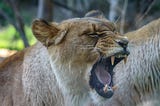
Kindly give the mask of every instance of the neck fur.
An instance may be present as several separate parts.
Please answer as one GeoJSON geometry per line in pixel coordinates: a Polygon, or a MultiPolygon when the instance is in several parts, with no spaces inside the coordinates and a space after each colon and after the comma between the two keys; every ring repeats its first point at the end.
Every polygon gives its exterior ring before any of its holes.
{"type": "Polygon", "coordinates": [[[89,65],[85,64],[81,64],[71,61],[70,61],[66,63],[62,63],[65,62],[60,60],[61,59],[57,59],[62,57],[56,56],[52,56],[50,59],[52,70],[53,70],[58,83],[63,94],[67,100],[65,100],[66,103],[64,104],[72,104],[76,106],[84,106],[82,105],[87,103],[84,101],[90,101],[89,95],[89,91],[87,81],[85,77],[84,77],[86,74],[84,70],[89,70],[86,72],[90,72],[91,68],[90,70],[89,65]]]}

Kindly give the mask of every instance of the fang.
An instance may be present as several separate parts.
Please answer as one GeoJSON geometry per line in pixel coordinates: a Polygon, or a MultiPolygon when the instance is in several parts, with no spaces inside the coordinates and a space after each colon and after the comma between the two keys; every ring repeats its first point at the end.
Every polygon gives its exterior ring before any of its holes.
{"type": "Polygon", "coordinates": [[[112,88],[114,92],[117,88],[118,90],[118,87],[117,86],[113,86],[112,88]]]}
{"type": "Polygon", "coordinates": [[[115,57],[116,56],[111,56],[111,64],[114,65],[115,57]]]}
{"type": "Polygon", "coordinates": [[[125,56],[124,60],[124,64],[126,64],[127,60],[127,56],[125,56]]]}

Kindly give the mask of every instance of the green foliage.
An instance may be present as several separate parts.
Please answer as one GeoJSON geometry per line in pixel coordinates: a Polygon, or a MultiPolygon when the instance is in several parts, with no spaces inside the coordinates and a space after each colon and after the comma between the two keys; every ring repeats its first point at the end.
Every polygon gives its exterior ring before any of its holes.
{"type": "MultiPolygon", "coordinates": [[[[0,48],[5,48],[18,50],[22,50],[24,47],[22,39],[21,40],[20,36],[18,32],[17,33],[15,29],[12,25],[8,25],[10,26],[4,27],[4,28],[0,30],[0,48]]],[[[30,27],[26,26],[25,25],[25,30],[27,37],[28,40],[30,45],[33,45],[36,41],[36,40],[33,35],[30,27]]]]}

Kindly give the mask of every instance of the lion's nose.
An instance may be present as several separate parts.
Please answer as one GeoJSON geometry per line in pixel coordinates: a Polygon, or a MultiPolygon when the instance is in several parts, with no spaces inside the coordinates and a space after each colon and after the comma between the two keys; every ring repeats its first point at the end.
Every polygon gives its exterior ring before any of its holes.
{"type": "Polygon", "coordinates": [[[118,40],[115,41],[119,44],[119,45],[125,49],[126,49],[129,41],[128,40],[126,37],[124,37],[118,40]]]}

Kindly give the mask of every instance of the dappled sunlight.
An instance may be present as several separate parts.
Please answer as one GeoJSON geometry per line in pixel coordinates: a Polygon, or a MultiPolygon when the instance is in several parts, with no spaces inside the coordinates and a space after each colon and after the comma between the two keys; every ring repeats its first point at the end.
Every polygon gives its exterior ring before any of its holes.
{"type": "MultiPolygon", "coordinates": [[[[0,29],[0,48],[5,48],[18,50],[22,50],[24,47],[23,42],[20,36],[19,37],[19,33],[17,33],[15,29],[12,25],[8,25],[8,26],[2,28],[4,29],[0,29]]],[[[33,45],[36,41],[36,40],[32,34],[30,26],[25,26],[25,30],[27,37],[28,40],[30,45],[33,45]]]]}
{"type": "Polygon", "coordinates": [[[12,50],[4,49],[0,49],[0,57],[5,58],[12,55],[17,52],[16,50],[12,50]]]}

